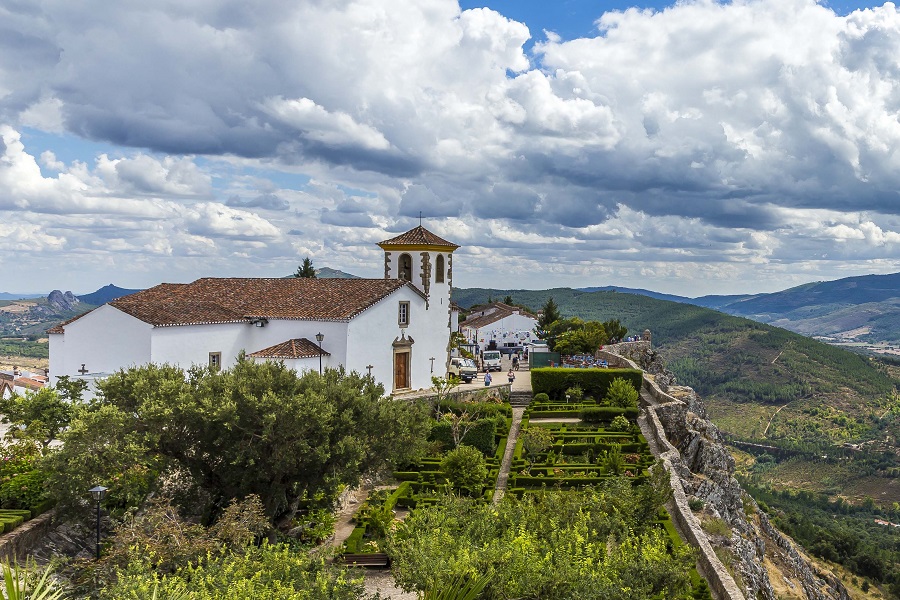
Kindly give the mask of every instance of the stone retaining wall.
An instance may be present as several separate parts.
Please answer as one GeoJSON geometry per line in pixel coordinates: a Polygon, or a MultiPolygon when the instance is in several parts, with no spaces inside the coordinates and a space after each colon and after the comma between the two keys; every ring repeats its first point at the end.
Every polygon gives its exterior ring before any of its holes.
{"type": "Polygon", "coordinates": [[[25,522],[10,532],[0,536],[0,561],[8,561],[13,562],[18,559],[24,559],[41,540],[47,535],[50,530],[55,512],[51,510],[25,522]]]}
{"type": "MultiPolygon", "coordinates": [[[[698,562],[701,572],[707,580],[714,597],[723,600],[746,600],[745,595],[741,592],[734,579],[715,553],[700,525],[699,521],[690,508],[675,465],[681,465],[681,456],[677,449],[667,439],[664,428],[657,412],[657,408],[669,404],[683,405],[684,403],[663,392],[650,378],[644,377],[644,389],[657,404],[646,403],[642,394],[642,407],[646,416],[646,422],[659,453],[658,457],[662,462],[670,477],[670,483],[674,493],[669,512],[671,517],[691,545],[698,549],[698,562]]],[[[606,360],[611,367],[639,369],[638,364],[625,357],[611,352],[612,348],[619,351],[621,346],[632,347],[643,345],[641,352],[649,348],[649,342],[634,342],[619,345],[597,352],[598,356],[606,360]]]]}

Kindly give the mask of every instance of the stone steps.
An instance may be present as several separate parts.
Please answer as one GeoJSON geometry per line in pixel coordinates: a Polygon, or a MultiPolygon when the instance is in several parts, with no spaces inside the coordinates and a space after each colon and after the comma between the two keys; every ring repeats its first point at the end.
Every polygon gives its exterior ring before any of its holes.
{"type": "Polygon", "coordinates": [[[509,402],[512,407],[527,407],[531,403],[533,396],[530,391],[518,390],[510,392],[509,402]]]}

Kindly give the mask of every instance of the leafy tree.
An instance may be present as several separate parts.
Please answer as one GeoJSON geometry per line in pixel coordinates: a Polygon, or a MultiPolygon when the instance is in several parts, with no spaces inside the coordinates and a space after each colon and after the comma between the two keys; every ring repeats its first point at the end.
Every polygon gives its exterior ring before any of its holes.
{"type": "Polygon", "coordinates": [[[36,391],[28,391],[23,395],[14,394],[8,398],[0,398],[0,412],[3,423],[24,427],[22,431],[15,427],[11,428],[8,435],[25,435],[40,442],[42,449],[46,449],[49,445],[70,422],[73,408],[73,403],[65,399],[53,387],[46,387],[36,391]]]}
{"type": "Polygon", "coordinates": [[[462,445],[447,453],[441,463],[441,471],[446,478],[452,489],[470,496],[479,496],[484,486],[485,480],[488,475],[488,471],[483,454],[473,446],[462,445]]]}
{"type": "Polygon", "coordinates": [[[601,323],[607,335],[610,342],[617,342],[622,340],[626,336],[628,331],[626,327],[621,324],[618,319],[611,319],[601,323]]]}
{"type": "Polygon", "coordinates": [[[627,408],[632,407],[637,407],[638,403],[638,392],[634,388],[631,383],[623,378],[617,377],[610,383],[605,399],[611,406],[627,408]]]}
{"type": "Polygon", "coordinates": [[[341,485],[355,484],[365,471],[403,459],[415,459],[424,446],[429,410],[422,404],[384,398],[384,389],[371,378],[330,368],[323,375],[310,371],[300,375],[278,362],[257,363],[241,355],[232,369],[220,371],[196,368],[187,373],[168,365],[148,365],[114,373],[100,384],[101,398],[96,405],[79,412],[52,463],[59,469],[53,481],[61,487],[65,501],[75,505],[85,490],[99,481],[111,488],[108,499],[114,506],[137,506],[162,472],[181,474],[198,492],[193,502],[204,502],[213,516],[235,498],[258,494],[272,522],[287,524],[303,499],[319,495],[330,499],[341,485]]]}
{"type": "Polygon", "coordinates": [[[504,298],[503,303],[509,305],[513,305],[513,300],[512,296],[508,295],[507,294],[504,298]]]}
{"type": "Polygon", "coordinates": [[[576,317],[556,320],[548,326],[547,333],[548,344],[553,350],[565,355],[584,354],[592,354],[602,345],[608,342],[608,337],[603,324],[595,321],[585,322],[576,317]]]}
{"type": "Polygon", "coordinates": [[[298,268],[294,275],[295,278],[316,278],[316,271],[310,258],[306,257],[298,268]]]}
{"type": "Polygon", "coordinates": [[[450,399],[450,394],[452,390],[460,385],[460,380],[455,374],[450,374],[446,377],[438,377],[432,376],[432,389],[435,393],[437,397],[435,403],[435,409],[437,413],[437,417],[440,418],[441,404],[450,399]]]}

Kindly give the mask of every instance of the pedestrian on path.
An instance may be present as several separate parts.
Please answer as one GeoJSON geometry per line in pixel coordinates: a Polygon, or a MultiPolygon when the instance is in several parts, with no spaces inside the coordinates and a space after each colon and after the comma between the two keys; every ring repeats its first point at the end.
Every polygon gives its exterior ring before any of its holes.
{"type": "Polygon", "coordinates": [[[486,387],[490,386],[492,378],[490,372],[486,372],[484,378],[484,386],[486,387]]]}
{"type": "Polygon", "coordinates": [[[515,379],[515,375],[513,369],[511,368],[508,373],[508,380],[511,385],[513,383],[515,379]]]}
{"type": "Polygon", "coordinates": [[[512,361],[512,366],[513,370],[518,371],[519,369],[519,359],[518,354],[517,354],[513,356],[512,361]]]}

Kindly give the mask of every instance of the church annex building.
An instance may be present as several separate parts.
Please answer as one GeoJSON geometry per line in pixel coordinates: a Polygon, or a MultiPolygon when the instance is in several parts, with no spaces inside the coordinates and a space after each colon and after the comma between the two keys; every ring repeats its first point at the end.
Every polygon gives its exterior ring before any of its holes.
{"type": "Polygon", "coordinates": [[[202,278],[187,284],[161,284],[106,304],[49,330],[51,384],[64,375],[92,382],[122,368],[150,363],[177,365],[185,369],[195,364],[229,368],[242,350],[255,360],[279,360],[298,371],[343,366],[349,371],[369,373],[391,393],[430,388],[432,375],[442,376],[447,372],[449,335],[457,328],[457,313],[451,308],[452,252],[459,247],[420,226],[379,244],[384,251],[384,279],[202,278]]]}

